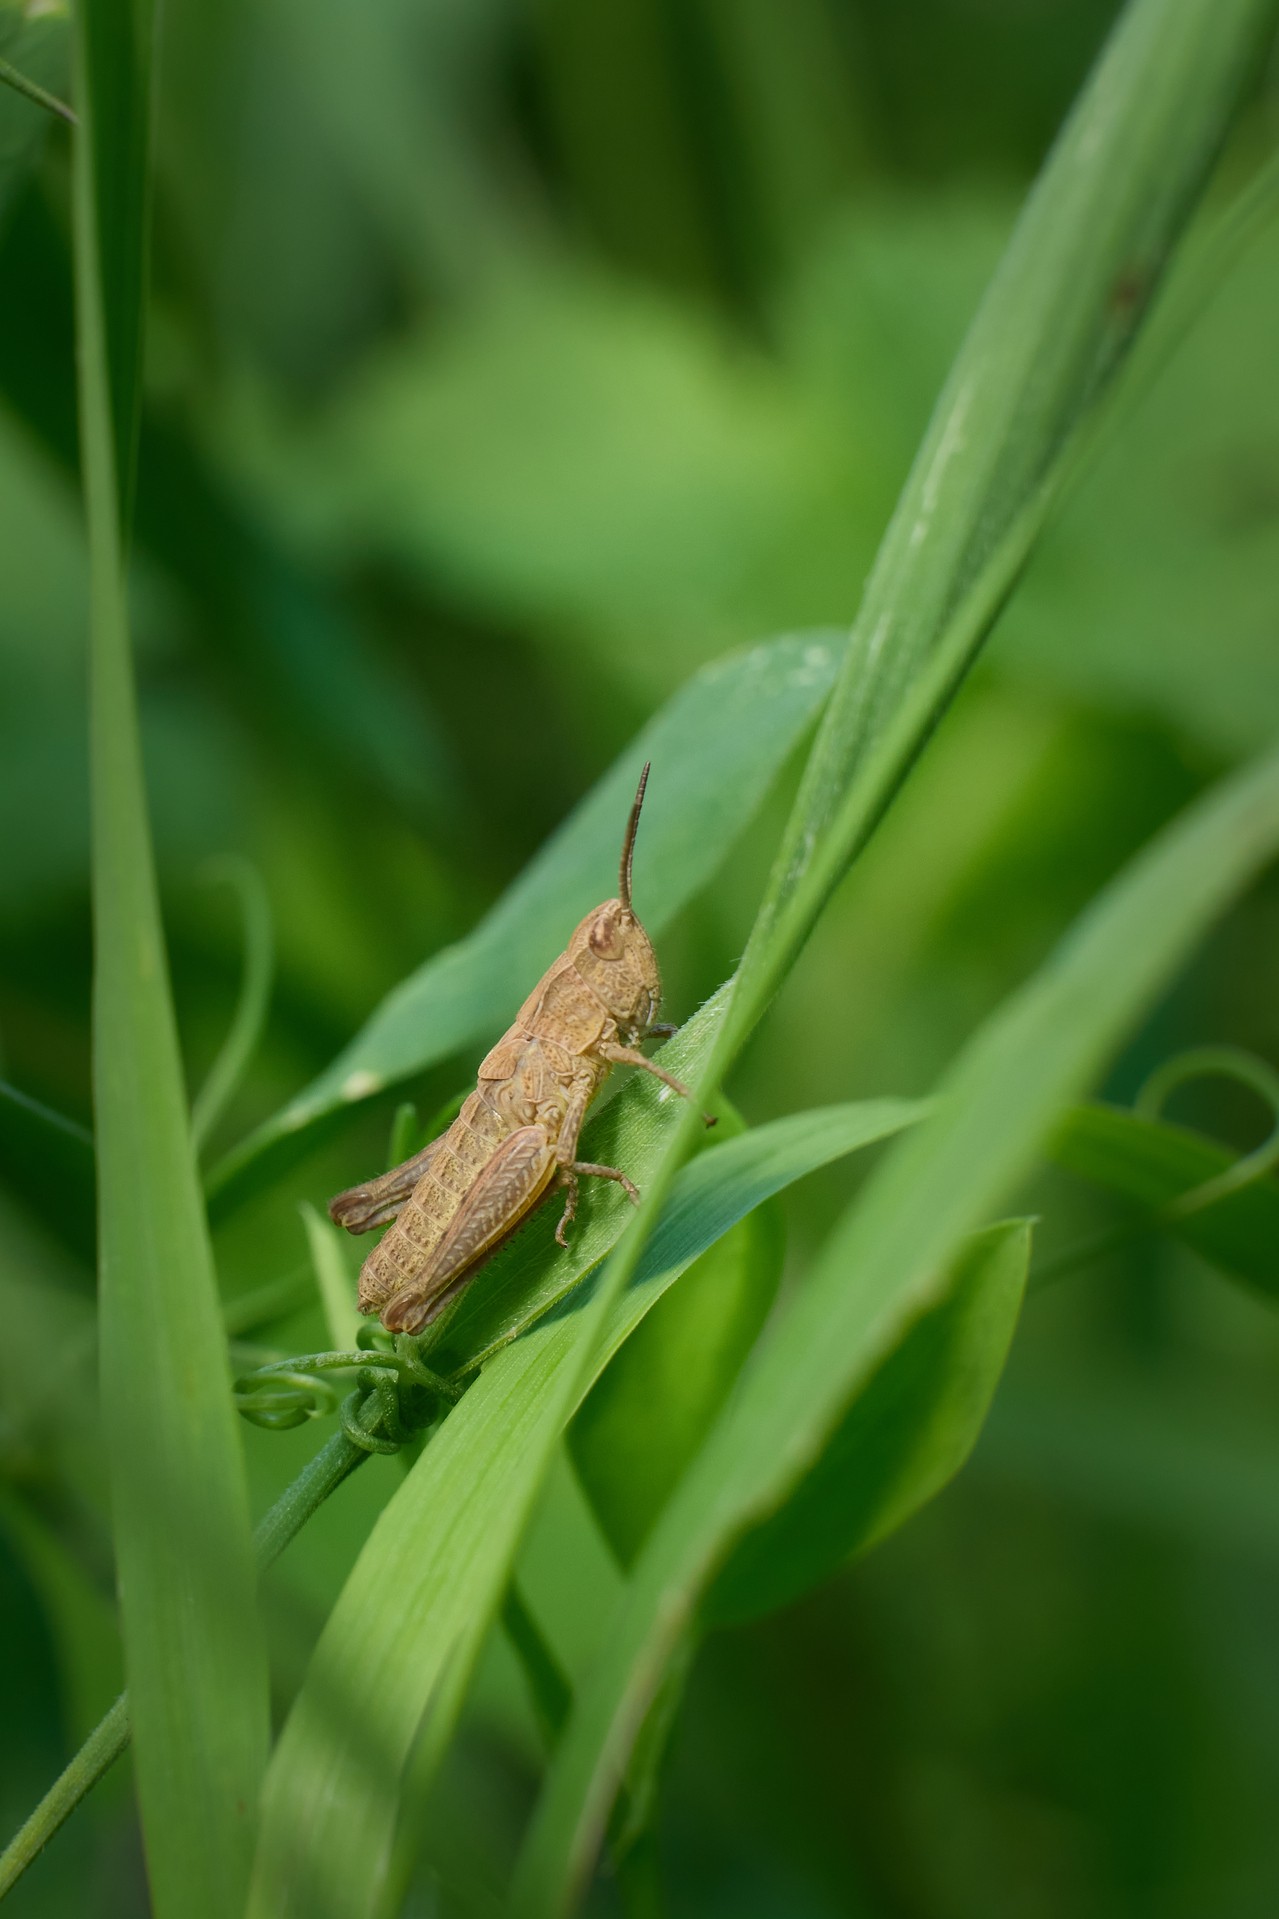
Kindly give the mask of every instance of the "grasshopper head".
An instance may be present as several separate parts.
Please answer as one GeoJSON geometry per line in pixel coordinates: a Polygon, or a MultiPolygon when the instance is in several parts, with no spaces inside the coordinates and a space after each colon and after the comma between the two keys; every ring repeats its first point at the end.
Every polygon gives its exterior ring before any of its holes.
{"type": "Polygon", "coordinates": [[[631,903],[631,883],[634,843],[650,767],[645,763],[630,814],[621,857],[618,897],[602,903],[579,924],[569,944],[568,955],[581,975],[607,1007],[621,1030],[631,1035],[642,1033],[659,1009],[661,994],[660,972],[653,949],[631,903]]]}
{"type": "Polygon", "coordinates": [[[622,1032],[641,1034],[656,1014],[661,998],[661,980],[657,960],[646,933],[629,905],[617,898],[603,902],[582,920],[573,935],[567,952],[575,967],[605,1005],[622,1032]]]}

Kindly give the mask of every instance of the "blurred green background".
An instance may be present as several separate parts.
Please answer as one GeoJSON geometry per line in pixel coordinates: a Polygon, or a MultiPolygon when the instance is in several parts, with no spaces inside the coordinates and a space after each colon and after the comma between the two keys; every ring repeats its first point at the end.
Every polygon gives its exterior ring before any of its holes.
{"type": "MultiPolygon", "coordinates": [[[[147,761],[179,1016],[193,1089],[208,1070],[237,998],[240,936],[234,898],[206,863],[234,851],[260,869],[273,911],[278,967],[267,1034],[213,1155],[321,1070],[390,987],[479,916],[653,709],[704,660],[768,633],[846,622],[940,382],[1031,178],[1116,9],[1091,0],[384,0],[358,9],[329,0],[177,0],[165,10],[146,411],[137,506],[136,624],[147,761]]],[[[962,1479],[900,1535],[805,1602],[707,1645],[676,1731],[661,1827],[673,1915],[900,1919],[1268,1919],[1279,1907],[1279,1421],[1274,1314],[1169,1242],[1147,1240],[1031,1298],[988,1431],[962,1479]]],[[[1262,232],[1124,416],[1040,552],[984,663],[755,1041],[731,1089],[749,1120],[866,1094],[923,1092],[973,1023],[1034,965],[1107,875],[1198,788],[1279,733],[1279,224],[1262,232]]],[[[85,1124],[90,1115],[84,548],[77,491],[65,138],[28,103],[0,97],[0,1069],[19,1088],[85,1124]]],[[[0,1816],[14,1827],[119,1688],[110,1549],[94,1409],[89,1209],[73,1163],[0,1168],[0,1647],[4,1665],[0,1816]]],[[[414,1912],[490,1913],[538,1775],[538,1736],[511,1652],[493,1644],[445,1783],[451,1849],[427,1863],[414,1912]]],[[[1226,922],[1114,1072],[1116,1099],[1179,1046],[1225,1040],[1279,1058],[1279,888],[1271,881],[1226,922]]],[[[390,1110],[374,1108],[218,1231],[228,1295],[306,1266],[298,1211],[379,1163],[390,1110]]],[[[146,1911],[125,1764],[13,1895],[14,1915],[146,1911]]],[[[280,1707],[397,1467],[377,1458],[324,1511],[269,1579],[280,1707]]],[[[565,1465],[521,1571],[570,1671],[587,1660],[619,1577],[565,1465]]],[[[732,968],[785,810],[781,793],[663,946],[671,1017],[683,1018],[732,968]]],[[[61,7],[0,0],[0,52],[65,92],[67,23],[61,7]]],[[[1049,1255],[1104,1228],[1111,1203],[1061,1173],[1026,1195],[1049,1255]]],[[[849,1164],[807,1180],[785,1203],[791,1271],[800,1270],[860,1174],[849,1164]]],[[[1266,1127],[1245,1096],[1205,1086],[1173,1109],[1242,1147],[1266,1127]]],[[[317,1441],[244,1429],[259,1511],[317,1441]]],[[[1224,163],[1221,200],[1274,133],[1274,93],[1260,83],[1224,163]]],[[[474,1068],[457,1060],[411,1089],[428,1113],[474,1068]]],[[[316,1312],[272,1334],[284,1352],[323,1342],[316,1312]]]]}

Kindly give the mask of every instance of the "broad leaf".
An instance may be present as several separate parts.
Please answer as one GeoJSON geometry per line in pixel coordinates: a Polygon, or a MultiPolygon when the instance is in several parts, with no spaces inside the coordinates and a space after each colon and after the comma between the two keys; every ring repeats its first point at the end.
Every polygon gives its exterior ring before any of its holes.
{"type": "Polygon", "coordinates": [[[317,1124],[350,1102],[366,1098],[470,1046],[479,1047],[508,1022],[537,978],[561,950],[578,919],[614,891],[622,835],[640,767],[646,759],[653,762],[635,865],[636,906],[648,931],[656,936],[711,877],[761,802],[778,771],[811,723],[834,678],[839,647],[829,633],[781,638],[726,658],[699,672],[650,723],[470,936],[431,958],[387,998],[352,1042],[317,1081],[215,1168],[208,1185],[214,1206],[225,1207],[269,1166],[292,1154],[317,1124]]]}
{"type": "Polygon", "coordinates": [[[787,1603],[835,1572],[847,1559],[892,1532],[940,1490],[963,1465],[978,1437],[1006,1358],[1024,1292],[1032,1231],[1027,1221],[1012,1221],[981,1231],[962,1248],[943,1279],[936,1304],[910,1330],[858,1396],[811,1471],[780,1511],[740,1542],[707,1599],[707,1614],[715,1623],[748,1619],[787,1603]]]}
{"type": "Polygon", "coordinates": [[[1079,1093],[1186,954],[1193,941],[1279,847],[1279,758],[1276,754],[1216,789],[1158,838],[1099,898],[1037,976],[978,1031],[942,1084],[935,1112],[888,1156],[863,1188],[775,1337],[766,1343],[665,1512],[642,1555],[614,1631],[556,1753],[517,1879],[514,1911],[540,1915],[567,1911],[588,1870],[626,1757],[668,1659],[687,1631],[708,1588],[740,1540],[795,1492],[869,1382],[944,1292],[947,1268],[962,1242],[1029,1170],[1063,1107],[1079,1093]]]}
{"type": "MultiPolygon", "coordinates": [[[[666,1501],[720,1410],[773,1304],[781,1275],[786,1240],[777,1202],[758,1206],[706,1251],[654,1307],[609,1364],[581,1406],[569,1430],[568,1444],[576,1472],[606,1539],[623,1565],[631,1564],[666,1501]]],[[[731,1123],[735,1137],[745,1131],[743,1121],[721,1109],[718,1132],[731,1123]]]]}

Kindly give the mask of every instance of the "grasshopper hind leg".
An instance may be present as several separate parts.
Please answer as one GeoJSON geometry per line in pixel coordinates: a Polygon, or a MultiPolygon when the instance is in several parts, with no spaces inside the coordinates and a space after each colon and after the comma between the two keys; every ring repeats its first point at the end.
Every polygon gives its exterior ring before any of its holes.
{"type": "Polygon", "coordinates": [[[339,1194],[329,1201],[328,1212],[333,1221],[355,1235],[373,1230],[396,1219],[441,1148],[446,1135],[441,1135],[405,1162],[386,1173],[339,1194]]]}

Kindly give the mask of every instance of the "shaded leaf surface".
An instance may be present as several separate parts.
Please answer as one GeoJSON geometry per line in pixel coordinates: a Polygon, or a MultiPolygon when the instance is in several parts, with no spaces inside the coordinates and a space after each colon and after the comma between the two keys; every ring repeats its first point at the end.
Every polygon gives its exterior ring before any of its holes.
{"type": "Polygon", "coordinates": [[[739,1543],[706,1599],[707,1616],[714,1623],[750,1619],[791,1601],[838,1570],[847,1559],[892,1532],[940,1490],[961,1467],[975,1444],[1004,1364],[1023,1296],[1032,1233],[1028,1222],[1012,1220],[975,1235],[950,1265],[936,1302],[906,1334],[858,1396],[812,1470],[777,1513],[739,1543]]]}
{"type": "MultiPolygon", "coordinates": [[[[660,1299],[606,1368],[577,1413],[568,1434],[569,1453],[596,1518],[621,1564],[629,1565],[723,1403],[775,1300],[784,1256],[784,1225],[777,1205],[765,1203],[744,1217],[694,1262],[679,1284],[660,1299]]],[[[717,1132],[745,1133],[744,1122],[721,1109],[717,1132]]]]}

